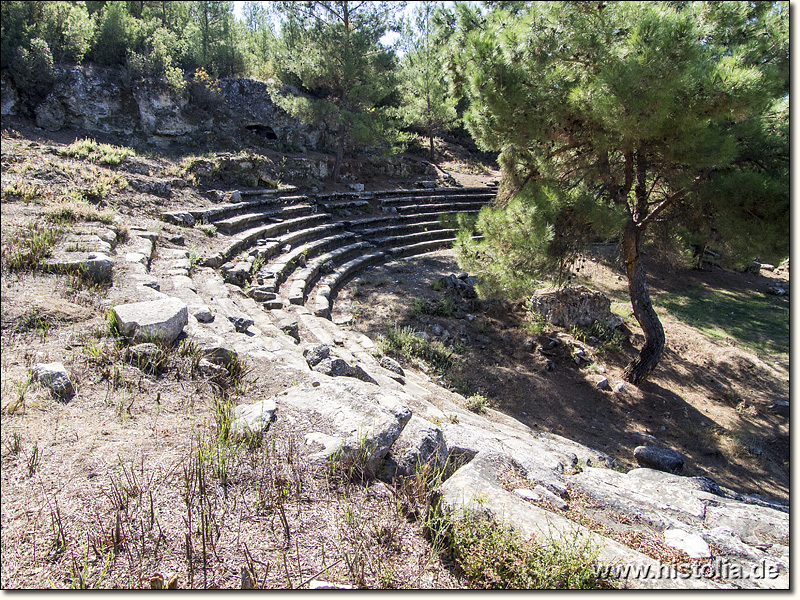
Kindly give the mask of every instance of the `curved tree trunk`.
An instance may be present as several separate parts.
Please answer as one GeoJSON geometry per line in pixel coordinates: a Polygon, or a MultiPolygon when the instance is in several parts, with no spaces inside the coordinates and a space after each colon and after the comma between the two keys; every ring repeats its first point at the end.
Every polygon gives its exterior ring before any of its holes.
{"type": "Polygon", "coordinates": [[[623,234],[623,255],[627,272],[629,293],[635,318],[644,331],[645,343],[640,352],[639,356],[626,367],[624,375],[625,379],[634,384],[638,384],[644,381],[657,365],[663,355],[665,344],[665,334],[659,319],[653,308],[646,282],[645,272],[640,260],[642,232],[631,219],[627,224],[623,234]]]}

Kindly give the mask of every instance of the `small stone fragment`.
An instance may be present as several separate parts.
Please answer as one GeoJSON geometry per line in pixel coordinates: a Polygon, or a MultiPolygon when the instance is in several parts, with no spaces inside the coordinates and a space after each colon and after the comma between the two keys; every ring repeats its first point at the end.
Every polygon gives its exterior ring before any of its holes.
{"type": "Polygon", "coordinates": [[[383,356],[380,361],[380,366],[401,376],[404,376],[404,371],[400,365],[397,361],[387,356],[383,356]]]}
{"type": "Polygon", "coordinates": [[[541,500],[541,496],[531,490],[524,488],[513,489],[513,492],[515,494],[526,500],[537,501],[541,500]]]}
{"type": "Polygon", "coordinates": [[[607,389],[610,387],[608,378],[604,377],[603,377],[596,382],[596,387],[599,389],[607,389]]]}
{"type": "Polygon", "coordinates": [[[303,351],[303,355],[310,367],[314,367],[320,363],[321,361],[330,356],[330,347],[324,344],[315,345],[307,346],[303,351]]]}
{"type": "Polygon", "coordinates": [[[556,508],[561,510],[565,510],[569,508],[569,504],[561,498],[542,485],[539,484],[534,487],[534,491],[556,508]]]}
{"type": "Polygon", "coordinates": [[[254,324],[254,320],[244,317],[238,317],[228,316],[228,318],[233,325],[236,331],[240,333],[246,333],[247,329],[254,324]]]}
{"type": "Polygon", "coordinates": [[[637,446],[634,451],[634,456],[640,466],[676,474],[682,472],[684,465],[684,457],[678,452],[672,449],[666,448],[658,448],[650,446],[637,446]]]}
{"type": "Polygon", "coordinates": [[[36,380],[45,387],[49,389],[53,395],[63,399],[71,399],[75,394],[75,390],[70,378],[63,364],[59,362],[55,362],[46,364],[42,363],[35,364],[32,368],[32,372],[36,380]]]}

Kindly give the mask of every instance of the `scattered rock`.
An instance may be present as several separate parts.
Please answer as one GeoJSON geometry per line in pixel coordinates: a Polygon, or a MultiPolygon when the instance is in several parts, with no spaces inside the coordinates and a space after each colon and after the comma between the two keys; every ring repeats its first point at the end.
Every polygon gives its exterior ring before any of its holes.
{"type": "Polygon", "coordinates": [[[330,589],[333,590],[348,590],[357,589],[356,586],[351,585],[347,584],[342,584],[334,583],[322,580],[311,580],[308,585],[310,590],[326,590],[330,589]]]}
{"type": "Polygon", "coordinates": [[[268,428],[277,410],[277,406],[275,400],[271,398],[252,404],[239,405],[235,407],[233,417],[231,424],[231,430],[235,435],[242,436],[248,436],[260,434],[268,428]]]}
{"type": "Polygon", "coordinates": [[[67,400],[71,398],[75,395],[75,390],[68,373],[62,363],[57,362],[51,363],[38,363],[32,366],[32,373],[34,377],[38,382],[49,390],[56,397],[67,400]]]}
{"type": "Polygon", "coordinates": [[[442,326],[438,324],[434,324],[431,329],[432,334],[437,337],[439,337],[443,334],[444,330],[442,326]]]}
{"type": "Polygon", "coordinates": [[[385,356],[380,359],[380,365],[384,368],[401,376],[405,375],[404,371],[399,363],[393,359],[387,356],[385,356]]]}
{"type": "Polygon", "coordinates": [[[303,350],[303,355],[309,366],[313,368],[323,360],[330,356],[330,346],[323,344],[308,346],[303,350]]]}
{"type": "Polygon", "coordinates": [[[534,488],[534,492],[538,494],[551,505],[560,510],[566,510],[569,508],[569,504],[561,498],[542,485],[536,485],[534,488]]]}
{"type": "Polygon", "coordinates": [[[531,338],[527,338],[523,343],[523,349],[528,352],[533,352],[536,348],[536,342],[531,338]]]}
{"type": "Polygon", "coordinates": [[[426,332],[420,331],[416,331],[418,332],[414,332],[414,336],[424,341],[430,341],[430,337],[426,332]]]}
{"type": "Polygon", "coordinates": [[[188,307],[184,302],[176,298],[162,299],[122,305],[114,307],[113,311],[122,334],[133,339],[134,342],[154,342],[169,345],[179,336],[188,322],[188,307]]]}
{"type": "Polygon", "coordinates": [[[365,187],[363,183],[353,183],[348,185],[349,189],[350,189],[356,192],[363,192],[365,188],[365,187]]]}
{"type": "Polygon", "coordinates": [[[185,239],[183,235],[175,235],[168,238],[168,241],[173,244],[181,246],[185,244],[185,239]]]}
{"type": "Polygon", "coordinates": [[[197,343],[197,351],[200,356],[217,365],[225,366],[229,365],[238,359],[238,355],[236,351],[227,347],[220,337],[220,342],[212,341],[202,341],[197,343]]]}
{"type": "Polygon", "coordinates": [[[264,302],[274,300],[276,299],[277,295],[274,291],[272,291],[265,286],[254,286],[247,290],[246,295],[252,298],[258,302],[264,302]]]}
{"type": "Polygon", "coordinates": [[[198,322],[204,323],[208,323],[213,322],[215,317],[207,305],[201,305],[197,306],[194,306],[190,308],[192,314],[198,322]]]}
{"type": "Polygon", "coordinates": [[[644,467],[651,468],[670,473],[679,473],[683,470],[684,464],[684,457],[678,452],[672,449],[666,448],[660,448],[649,446],[637,446],[634,451],[634,456],[638,464],[644,467]]]}
{"type": "Polygon", "coordinates": [[[280,320],[277,324],[278,328],[284,333],[289,336],[295,339],[298,344],[300,342],[299,327],[298,322],[294,319],[290,317],[287,317],[280,320]]]}
{"type": "Polygon", "coordinates": [[[518,488],[513,490],[513,494],[514,493],[524,499],[532,501],[539,501],[543,498],[540,495],[526,488],[518,488]]]}
{"type": "Polygon", "coordinates": [[[610,386],[608,378],[604,377],[600,379],[595,384],[598,389],[608,389],[610,386]]]}
{"type": "Polygon", "coordinates": [[[627,388],[624,382],[618,382],[614,387],[614,391],[618,393],[621,393],[627,391],[627,388]]]}
{"type": "Polygon", "coordinates": [[[198,361],[197,369],[200,374],[208,378],[213,378],[218,377],[223,378],[228,375],[228,370],[204,358],[198,361]]]}
{"type": "Polygon", "coordinates": [[[246,333],[248,328],[254,324],[253,320],[249,318],[238,316],[240,317],[228,316],[229,321],[234,325],[235,331],[242,333],[246,333]]]}
{"type": "Polygon", "coordinates": [[[709,547],[703,538],[696,534],[685,531],[681,529],[669,529],[664,532],[664,539],[666,544],[684,552],[691,558],[699,559],[700,558],[710,558],[712,555],[709,547]]]}
{"type": "Polygon", "coordinates": [[[788,417],[790,416],[790,411],[789,402],[780,400],[775,400],[769,408],[772,412],[781,416],[788,417]]]}
{"type": "Polygon", "coordinates": [[[443,433],[440,428],[426,420],[416,416],[412,416],[386,457],[380,476],[383,480],[391,482],[398,478],[414,476],[425,465],[435,468],[444,465],[448,457],[447,447],[443,433]]]}

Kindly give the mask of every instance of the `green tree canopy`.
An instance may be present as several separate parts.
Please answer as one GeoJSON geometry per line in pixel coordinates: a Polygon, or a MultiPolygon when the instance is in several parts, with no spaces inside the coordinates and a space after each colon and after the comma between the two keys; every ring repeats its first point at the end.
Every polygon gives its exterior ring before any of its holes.
{"type": "Polygon", "coordinates": [[[278,99],[291,114],[305,121],[324,122],[336,137],[336,158],[332,174],[334,180],[338,179],[345,150],[353,145],[390,144],[397,139],[397,129],[390,116],[389,103],[396,90],[396,74],[397,60],[395,54],[379,42],[384,33],[395,27],[396,12],[402,8],[402,2],[354,2],[342,1],[280,2],[277,7],[282,18],[282,40],[284,47],[279,60],[279,75],[285,83],[298,86],[306,94],[302,96],[284,96],[278,99]]]}
{"type": "Polygon", "coordinates": [[[442,10],[434,1],[415,2],[415,10],[412,20],[405,24],[403,31],[403,46],[405,51],[401,64],[402,70],[401,81],[402,101],[399,112],[406,125],[412,126],[425,133],[429,141],[429,156],[431,161],[435,161],[434,150],[434,136],[452,124],[457,120],[456,106],[459,98],[450,93],[445,67],[446,57],[444,53],[447,48],[442,30],[437,27],[437,15],[442,10]]]}
{"type": "MultiPolygon", "coordinates": [[[[482,148],[500,151],[506,191],[551,220],[552,241],[547,245],[562,254],[566,243],[558,229],[587,231],[600,222],[620,234],[634,315],[645,333],[645,343],[638,358],[627,368],[626,377],[635,384],[645,379],[661,358],[665,334],[649,298],[641,255],[645,236],[664,226],[685,235],[718,235],[734,250],[743,238],[751,254],[788,250],[788,173],[787,118],[788,5],[776,2],[691,3],[687,2],[494,2],[486,11],[460,10],[460,34],[465,51],[457,57],[464,88],[470,100],[465,124],[482,148]]],[[[463,247],[463,255],[480,255],[481,247],[463,247]]],[[[495,243],[488,235],[485,248],[495,243]]]]}

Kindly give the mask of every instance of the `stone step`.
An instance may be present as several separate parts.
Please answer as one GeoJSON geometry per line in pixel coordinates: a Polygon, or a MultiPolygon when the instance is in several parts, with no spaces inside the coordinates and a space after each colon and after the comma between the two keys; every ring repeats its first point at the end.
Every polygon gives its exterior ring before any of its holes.
{"type": "Polygon", "coordinates": [[[373,228],[360,231],[360,235],[366,239],[379,238],[397,235],[416,233],[420,231],[425,231],[437,229],[442,229],[442,224],[437,220],[427,220],[418,222],[380,227],[373,228]]]}
{"type": "Polygon", "coordinates": [[[330,319],[332,304],[332,296],[351,275],[358,271],[383,261],[387,253],[380,251],[375,251],[367,254],[363,254],[337,267],[334,272],[322,278],[316,287],[316,292],[313,304],[310,308],[315,315],[326,319],[330,319]]]}
{"type": "Polygon", "coordinates": [[[386,250],[387,254],[393,259],[422,254],[450,248],[457,239],[453,237],[439,239],[426,241],[397,247],[386,250]]]}
{"type": "Polygon", "coordinates": [[[375,238],[370,240],[379,247],[383,248],[416,244],[416,243],[444,239],[455,239],[458,230],[454,229],[435,229],[427,231],[420,231],[403,235],[391,236],[380,238],[375,238]]]}
{"type": "Polygon", "coordinates": [[[327,211],[331,211],[353,209],[359,209],[371,206],[368,200],[354,199],[352,200],[348,200],[320,203],[319,205],[327,211]]]}
{"type": "Polygon", "coordinates": [[[367,242],[359,242],[336,249],[317,257],[304,268],[297,272],[291,280],[287,297],[291,304],[304,304],[307,293],[320,273],[324,269],[331,268],[353,255],[373,246],[367,242]]]}
{"type": "Polygon", "coordinates": [[[268,260],[280,253],[287,244],[293,247],[297,246],[311,240],[322,237],[342,229],[342,223],[328,223],[314,227],[293,231],[277,237],[257,240],[257,246],[250,250],[249,254],[255,256],[264,260],[268,260]]]}
{"type": "Polygon", "coordinates": [[[483,201],[488,202],[495,198],[496,194],[493,192],[488,193],[475,194],[454,194],[445,196],[441,195],[418,195],[402,197],[388,197],[380,200],[381,207],[388,207],[405,205],[410,204],[431,203],[447,201],[449,203],[457,204],[465,202],[470,202],[483,201]]]}
{"type": "Polygon", "coordinates": [[[385,210],[397,210],[398,213],[405,214],[418,214],[434,212],[443,213],[449,213],[471,211],[478,211],[488,203],[481,201],[479,202],[465,202],[454,205],[445,203],[417,204],[404,205],[388,208],[385,210]]]}
{"type": "MultiPolygon", "coordinates": [[[[272,195],[248,200],[243,200],[207,207],[198,208],[194,207],[165,212],[161,214],[161,220],[178,225],[191,227],[196,223],[214,223],[227,217],[268,205],[283,205],[307,202],[308,198],[304,195],[295,195],[289,196],[272,195]]],[[[233,198],[242,198],[239,191],[232,193],[233,198]]]]}
{"type": "MultiPolygon", "coordinates": [[[[343,225],[350,230],[362,232],[366,230],[374,229],[378,229],[394,225],[408,225],[420,223],[428,221],[438,221],[441,211],[430,211],[426,210],[413,214],[401,214],[395,213],[391,215],[343,221],[343,225]]],[[[472,214],[479,212],[479,208],[472,210],[460,210],[459,213],[472,214]]]]}
{"type": "Polygon", "coordinates": [[[298,231],[304,228],[317,225],[329,219],[329,215],[322,214],[304,216],[286,220],[281,222],[246,230],[235,235],[227,245],[216,255],[206,258],[204,262],[204,266],[218,267],[240,252],[252,245],[260,238],[272,238],[293,231],[298,231]]]}
{"type": "Polygon", "coordinates": [[[376,190],[357,192],[335,192],[319,194],[315,196],[318,202],[338,200],[367,199],[379,199],[389,197],[414,196],[422,195],[429,196],[446,196],[454,194],[474,194],[489,193],[496,194],[497,186],[475,187],[444,187],[425,189],[416,188],[412,189],[376,190]]]}
{"type": "Polygon", "coordinates": [[[256,275],[256,280],[262,285],[271,286],[276,293],[280,286],[294,269],[305,259],[316,256],[327,249],[341,245],[353,240],[356,234],[349,232],[336,235],[324,237],[308,243],[297,246],[290,251],[278,257],[273,261],[261,268],[256,275]]]}
{"type": "Polygon", "coordinates": [[[278,222],[294,216],[299,216],[309,214],[313,211],[311,206],[307,204],[297,204],[256,212],[249,212],[217,221],[214,224],[219,232],[227,234],[231,234],[246,227],[251,226],[264,221],[278,222]]]}

